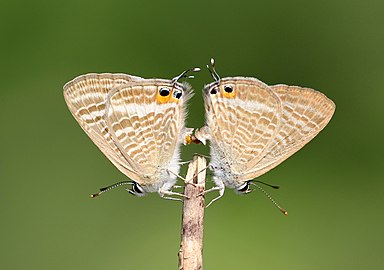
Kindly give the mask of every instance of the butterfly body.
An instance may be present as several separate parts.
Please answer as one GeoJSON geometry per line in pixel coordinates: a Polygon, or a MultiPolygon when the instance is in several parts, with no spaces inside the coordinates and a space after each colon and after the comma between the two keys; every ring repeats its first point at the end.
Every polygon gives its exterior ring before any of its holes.
{"type": "Polygon", "coordinates": [[[191,95],[190,87],[186,84],[182,84],[172,80],[152,79],[144,79],[139,77],[123,74],[106,74],[89,74],[80,76],[71,81],[64,86],[64,97],[72,114],[86,133],[110,161],[123,173],[132,180],[134,185],[131,193],[141,196],[149,192],[157,192],[162,196],[173,193],[169,191],[176,182],[180,167],[179,161],[180,157],[180,147],[191,130],[185,127],[186,103],[191,95]]]}

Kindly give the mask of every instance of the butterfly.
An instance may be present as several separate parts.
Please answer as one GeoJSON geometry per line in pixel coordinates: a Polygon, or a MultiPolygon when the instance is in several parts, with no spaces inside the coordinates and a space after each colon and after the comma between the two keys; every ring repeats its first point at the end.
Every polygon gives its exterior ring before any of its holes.
{"type": "Polygon", "coordinates": [[[215,69],[213,59],[211,59],[211,67],[207,66],[212,76],[214,81],[204,87],[203,94],[205,106],[206,122],[205,126],[195,131],[195,137],[201,142],[205,144],[206,140],[210,141],[210,159],[209,167],[213,172],[213,180],[216,185],[204,193],[216,190],[219,191],[219,196],[212,200],[209,205],[224,195],[225,187],[232,188],[237,192],[243,194],[251,192],[250,185],[254,185],[263,191],[282,212],[286,213],[256,182],[261,182],[254,179],[275,167],[299,150],[319,133],[329,122],[335,110],[334,102],[321,93],[312,89],[281,84],[269,86],[255,78],[245,77],[232,77],[220,78],[215,69]]]}
{"type": "Polygon", "coordinates": [[[180,167],[180,145],[185,142],[192,130],[185,127],[186,109],[187,102],[192,95],[192,89],[188,84],[177,82],[182,78],[193,78],[186,74],[191,71],[197,71],[200,69],[196,68],[187,70],[171,80],[159,79],[144,79],[140,77],[124,74],[113,74],[109,73],[81,75],[64,85],[64,97],[70,111],[81,127],[90,138],[109,160],[124,174],[132,181],[123,181],[101,189],[98,193],[91,195],[95,197],[120,185],[132,184],[131,189],[127,189],[132,195],[143,196],[149,192],[156,192],[162,197],[169,199],[176,199],[170,195],[183,195],[170,190],[176,183],[180,167]]]}

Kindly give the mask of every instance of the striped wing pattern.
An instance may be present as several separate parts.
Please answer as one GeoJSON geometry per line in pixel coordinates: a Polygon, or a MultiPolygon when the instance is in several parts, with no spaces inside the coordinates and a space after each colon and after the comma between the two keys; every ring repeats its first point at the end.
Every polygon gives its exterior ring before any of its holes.
{"type": "MultiPolygon", "coordinates": [[[[204,87],[204,95],[206,114],[206,126],[196,132],[196,137],[201,140],[209,139],[211,143],[211,162],[216,168],[214,181],[218,184],[223,183],[232,187],[236,187],[271,170],[300,149],[317,135],[329,122],[335,110],[335,104],[323,94],[312,89],[283,85],[268,86],[255,78],[235,77],[221,79],[204,87]]],[[[160,177],[166,179],[166,175],[160,175],[161,169],[171,169],[178,174],[179,164],[175,165],[179,160],[179,148],[185,137],[191,131],[184,126],[186,114],[185,109],[187,101],[191,95],[190,87],[167,80],[147,79],[129,75],[104,73],[82,75],[64,85],[64,96],[70,111],[83,129],[98,147],[118,169],[131,179],[142,185],[158,184],[160,177]],[[183,98],[177,100],[170,95],[167,99],[158,95],[164,86],[172,93],[177,89],[184,93],[183,98]]]]}
{"type": "Polygon", "coordinates": [[[132,167],[127,165],[127,161],[115,143],[109,131],[104,118],[107,96],[110,91],[115,88],[133,81],[142,80],[141,78],[124,74],[115,74],[105,73],[103,74],[88,74],[80,76],[69,82],[64,87],[64,97],[70,111],[82,128],[97,146],[119,170],[130,178],[134,180],[138,178],[132,167]]]}
{"type": "Polygon", "coordinates": [[[323,94],[312,89],[284,85],[268,86],[254,78],[235,77],[221,79],[220,83],[213,83],[205,87],[205,101],[207,124],[196,134],[203,139],[209,139],[211,143],[211,161],[217,168],[215,174],[222,178],[225,184],[233,187],[262,175],[278,165],[301,148],[318,134],[329,122],[335,110],[335,104],[323,94]],[[225,86],[231,86],[234,91],[230,93],[225,93],[225,86]],[[217,91],[211,92],[216,87],[217,91]]]}
{"type": "Polygon", "coordinates": [[[278,165],[299,150],[319,133],[329,122],[335,110],[335,104],[323,94],[312,89],[293,86],[281,85],[271,86],[274,93],[280,98],[283,107],[283,113],[281,119],[281,126],[273,141],[268,145],[264,156],[253,168],[249,168],[249,174],[244,178],[254,178],[270,170],[278,165]]]}
{"type": "Polygon", "coordinates": [[[248,168],[246,167],[259,160],[254,157],[261,157],[265,150],[265,145],[268,145],[273,139],[279,128],[279,120],[281,112],[281,107],[278,97],[269,90],[268,86],[257,80],[252,80],[248,82],[234,80],[230,81],[223,80],[222,85],[234,87],[236,92],[234,97],[230,98],[225,97],[225,93],[222,88],[219,93],[207,100],[212,108],[212,113],[208,114],[207,121],[211,131],[211,144],[216,145],[224,153],[224,158],[231,166],[233,173],[240,173],[248,168]]]}
{"type": "Polygon", "coordinates": [[[186,103],[191,94],[189,86],[167,80],[153,79],[145,79],[124,74],[89,74],[80,76],[71,81],[64,86],[64,96],[70,111],[83,129],[97,146],[118,169],[132,180],[143,186],[150,186],[145,190],[150,192],[159,190],[165,182],[175,182],[175,176],[165,177],[162,170],[172,169],[177,174],[179,169],[179,149],[185,134],[191,131],[184,126],[185,118],[185,109],[186,103]],[[158,98],[159,89],[165,87],[172,93],[165,99],[164,97],[158,98]],[[184,92],[180,99],[170,97],[175,89],[184,92]]]}
{"type": "Polygon", "coordinates": [[[147,80],[144,82],[133,83],[121,86],[115,89],[109,94],[107,103],[106,116],[107,125],[120,149],[135,171],[140,172],[145,176],[149,176],[155,174],[159,169],[167,166],[175,155],[178,155],[179,147],[180,143],[178,134],[184,130],[183,112],[180,108],[180,104],[173,102],[161,104],[155,102],[158,91],[163,87],[173,88],[170,83],[158,80],[147,80]]]}

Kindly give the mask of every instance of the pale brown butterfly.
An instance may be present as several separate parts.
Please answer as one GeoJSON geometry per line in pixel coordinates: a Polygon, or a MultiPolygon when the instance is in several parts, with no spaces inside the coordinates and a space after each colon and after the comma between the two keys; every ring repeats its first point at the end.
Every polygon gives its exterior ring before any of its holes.
{"type": "Polygon", "coordinates": [[[85,132],[110,161],[124,174],[132,181],[123,181],[102,189],[91,197],[95,197],[120,185],[131,184],[132,188],[126,190],[137,196],[142,196],[149,192],[157,192],[162,197],[169,199],[175,199],[169,195],[182,195],[171,190],[176,182],[180,167],[180,146],[186,139],[193,129],[185,128],[186,104],[192,94],[191,86],[177,81],[182,78],[192,78],[186,74],[191,71],[198,71],[199,68],[187,70],[172,80],[156,79],[146,79],[125,74],[110,74],[112,73],[82,75],[67,83],[64,87],[64,97],[70,111],[85,132]]]}
{"type": "Polygon", "coordinates": [[[286,213],[256,182],[264,183],[253,179],[267,172],[278,165],[300,149],[318,134],[329,122],[335,110],[335,104],[323,94],[310,88],[282,85],[269,86],[255,78],[243,77],[234,77],[220,78],[215,69],[213,59],[211,59],[211,68],[207,66],[215,81],[205,86],[203,93],[206,113],[206,125],[195,132],[196,138],[205,144],[206,140],[210,140],[210,153],[211,159],[209,166],[213,173],[213,180],[216,186],[205,192],[219,190],[219,196],[212,200],[208,206],[213,202],[223,196],[225,187],[232,188],[239,193],[251,193],[250,184],[254,185],[263,191],[282,212],[286,213]]]}

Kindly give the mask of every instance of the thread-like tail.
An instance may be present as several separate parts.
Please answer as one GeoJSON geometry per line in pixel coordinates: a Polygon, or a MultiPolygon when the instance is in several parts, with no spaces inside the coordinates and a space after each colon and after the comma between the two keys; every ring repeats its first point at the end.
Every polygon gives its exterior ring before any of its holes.
{"type": "MultiPolygon", "coordinates": [[[[265,194],[271,201],[283,214],[287,216],[288,214],[288,212],[277,203],[263,188],[257,184],[253,182],[251,182],[249,183],[255,186],[265,194]]],[[[267,184],[263,182],[257,181],[258,182],[265,184],[274,188],[279,188],[278,186],[274,186],[267,184]]]]}
{"type": "Polygon", "coordinates": [[[106,187],[100,188],[100,191],[97,193],[91,195],[91,198],[94,198],[99,196],[104,193],[109,191],[115,188],[123,185],[134,184],[134,182],[130,181],[122,181],[106,187]]]}

